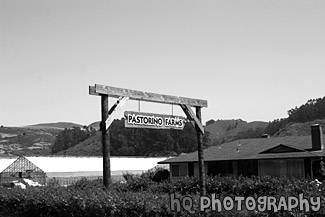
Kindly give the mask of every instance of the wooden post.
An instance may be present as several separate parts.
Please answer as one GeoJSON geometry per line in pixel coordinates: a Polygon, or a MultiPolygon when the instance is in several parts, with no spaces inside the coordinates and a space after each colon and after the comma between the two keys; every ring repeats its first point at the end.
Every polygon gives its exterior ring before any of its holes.
{"type": "Polygon", "coordinates": [[[106,188],[108,187],[111,179],[110,168],[110,137],[109,130],[106,130],[106,123],[105,123],[108,117],[108,96],[106,95],[101,95],[101,122],[102,140],[102,144],[103,164],[103,183],[106,188]]]}
{"type": "MultiPolygon", "coordinates": [[[[196,125],[197,138],[198,142],[198,151],[199,169],[200,186],[201,196],[207,195],[206,194],[206,180],[205,173],[204,158],[203,147],[202,140],[203,142],[202,133],[199,127],[196,125]]],[[[201,122],[201,107],[196,107],[196,115],[199,121],[201,122]]]]}

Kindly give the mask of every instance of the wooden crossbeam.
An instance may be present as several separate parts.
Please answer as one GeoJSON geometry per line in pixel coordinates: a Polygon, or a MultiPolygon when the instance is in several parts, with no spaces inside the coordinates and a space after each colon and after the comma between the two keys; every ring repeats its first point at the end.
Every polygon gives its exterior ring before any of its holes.
{"type": "Polygon", "coordinates": [[[115,97],[117,98],[122,96],[127,97],[134,100],[139,100],[144,101],[161,103],[170,104],[176,104],[180,105],[183,104],[195,107],[208,107],[207,100],[196,99],[183,97],[182,97],[167,95],[152,93],[146,92],[127,89],[120,88],[97,84],[94,85],[96,86],[89,86],[89,94],[92,95],[107,95],[111,97],[115,97]]]}
{"type": "Polygon", "coordinates": [[[98,92],[97,94],[96,91],[95,86],[89,86],[89,95],[94,95],[99,96],[98,92]]]}
{"type": "Polygon", "coordinates": [[[204,133],[204,128],[201,122],[194,113],[190,106],[182,104],[183,105],[180,105],[182,109],[186,115],[189,120],[194,121],[194,128],[195,126],[196,124],[200,130],[203,135],[204,133]]]}

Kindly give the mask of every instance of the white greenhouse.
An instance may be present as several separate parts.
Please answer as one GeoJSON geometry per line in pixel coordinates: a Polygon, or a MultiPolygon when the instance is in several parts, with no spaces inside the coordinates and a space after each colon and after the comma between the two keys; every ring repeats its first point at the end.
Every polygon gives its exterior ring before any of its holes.
{"type": "MultiPolygon", "coordinates": [[[[36,157],[22,157],[4,158],[0,158],[0,183],[7,183],[22,178],[28,178],[43,184],[54,178],[62,185],[68,185],[82,178],[95,179],[102,177],[103,173],[103,161],[102,157],[82,157],[60,156],[36,157]]],[[[112,180],[121,180],[124,173],[135,174],[140,174],[156,167],[161,167],[164,165],[158,165],[157,163],[168,158],[165,157],[153,157],[149,158],[139,157],[110,157],[110,167],[112,180]]]]}

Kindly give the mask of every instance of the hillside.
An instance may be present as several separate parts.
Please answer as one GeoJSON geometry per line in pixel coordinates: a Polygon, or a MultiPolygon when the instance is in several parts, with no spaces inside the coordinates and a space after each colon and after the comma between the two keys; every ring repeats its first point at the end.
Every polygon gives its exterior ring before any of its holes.
{"type": "MultiPolygon", "coordinates": [[[[111,126],[110,130],[111,138],[111,156],[126,155],[148,156],[157,154],[166,155],[194,151],[197,147],[195,130],[191,124],[187,124],[183,131],[157,130],[143,130],[125,129],[123,120],[115,120],[111,126]]],[[[249,137],[259,137],[263,134],[263,130],[268,124],[264,122],[254,122],[248,123],[241,120],[220,120],[209,124],[206,128],[207,133],[206,137],[211,136],[215,140],[213,145],[211,137],[210,137],[210,143],[206,146],[216,145],[224,141],[230,141],[234,140],[238,137],[242,138],[249,137]],[[219,143],[216,144],[217,139],[219,143]]],[[[89,156],[101,156],[101,136],[98,131],[96,135],[66,150],[55,153],[58,155],[89,156]]],[[[98,126],[98,122],[95,122],[89,126],[94,127],[98,126]]]]}
{"type": "MultiPolygon", "coordinates": [[[[206,131],[210,132],[214,141],[210,140],[214,143],[218,140],[218,142],[226,142],[233,141],[239,139],[245,139],[247,135],[259,137],[258,134],[263,134],[263,129],[269,124],[265,122],[257,122],[259,121],[249,123],[241,120],[218,120],[213,123],[206,126],[206,131]],[[255,133],[257,134],[251,134],[248,132],[255,133]]],[[[87,156],[102,156],[101,147],[101,135],[98,131],[96,135],[75,146],[64,151],[59,152],[57,155],[87,156]]],[[[301,135],[310,135],[310,129],[311,125],[318,123],[325,127],[325,119],[320,119],[314,121],[303,123],[298,123],[290,124],[277,133],[274,137],[290,136],[301,135]]],[[[324,133],[325,133],[325,129],[323,128],[324,133]]],[[[211,144],[216,145],[218,144],[211,144]]]]}
{"type": "Polygon", "coordinates": [[[264,133],[264,129],[267,127],[268,123],[266,122],[257,121],[253,122],[249,122],[249,123],[240,119],[236,119],[238,120],[219,120],[215,121],[211,120],[209,122],[205,128],[210,134],[210,138],[212,142],[213,145],[217,145],[226,142],[232,141],[237,139],[246,138],[259,137],[264,133]]]}
{"type": "MultiPolygon", "coordinates": [[[[82,125],[66,122],[59,122],[57,123],[46,123],[27,126],[22,128],[16,127],[0,127],[0,155],[48,155],[52,152],[61,155],[92,156],[101,155],[101,137],[99,132],[86,140],[79,140],[76,138],[81,138],[80,134],[71,135],[64,132],[76,130],[87,131],[92,128],[85,128],[81,129],[72,127],[84,127],[82,125]],[[53,147],[54,142],[57,137],[61,138],[60,142],[56,142],[53,147]],[[59,143],[61,148],[53,152],[59,143]],[[75,143],[68,143],[71,139],[75,143]]],[[[203,146],[206,147],[245,138],[259,138],[262,134],[266,133],[273,137],[304,135],[310,135],[310,126],[317,123],[323,126],[323,132],[325,125],[325,97],[323,98],[308,100],[305,104],[288,111],[288,118],[276,119],[269,123],[259,121],[247,122],[240,119],[234,120],[210,120],[206,123],[205,130],[207,132],[203,137],[203,146]]],[[[196,132],[191,124],[187,123],[182,131],[172,130],[126,129],[123,120],[115,120],[110,127],[111,143],[111,155],[116,156],[172,156],[176,154],[192,152],[197,149],[196,132]]],[[[99,122],[94,122],[88,126],[99,130],[99,122]]]]}
{"type": "Polygon", "coordinates": [[[311,122],[315,120],[318,120],[325,119],[325,97],[322,98],[312,99],[309,100],[304,104],[298,107],[296,106],[295,108],[288,110],[288,117],[286,118],[276,119],[269,123],[269,124],[265,130],[266,133],[273,136],[277,134],[288,126],[295,123],[304,123],[311,122]]]}
{"type": "Polygon", "coordinates": [[[69,122],[58,122],[56,123],[44,123],[32,125],[25,126],[25,128],[36,129],[58,129],[62,130],[66,128],[69,129],[69,128],[78,127],[83,127],[82,125],[69,122]]]}
{"type": "MultiPolygon", "coordinates": [[[[248,122],[241,120],[219,120],[212,123],[211,120],[206,127],[206,131],[210,133],[210,136],[212,145],[216,145],[219,143],[232,141],[238,139],[243,139],[248,136],[258,136],[263,133],[263,129],[269,124],[265,122],[248,122]]],[[[64,151],[58,152],[57,155],[86,156],[102,156],[101,147],[101,135],[98,131],[96,135],[64,151]]],[[[310,135],[310,125],[318,123],[325,127],[325,118],[305,123],[297,123],[289,124],[273,136],[276,137],[286,136],[303,135],[310,135]]],[[[26,128],[14,128],[12,132],[2,130],[0,135],[2,135],[0,149],[5,144],[5,140],[15,141],[14,138],[23,133],[27,133],[26,128]]],[[[31,149],[33,150],[33,153],[45,155],[49,154],[49,149],[41,153],[40,150],[27,147],[39,147],[36,145],[30,145],[30,142],[24,142],[27,149],[19,149],[23,146],[17,146],[17,143],[12,144],[11,147],[13,149],[11,153],[17,154],[22,152],[31,154],[31,149]]],[[[43,134],[48,135],[48,133],[52,134],[52,141],[53,143],[56,134],[50,133],[49,129],[45,130],[30,130],[28,131],[38,135],[43,134]]],[[[114,142],[114,129],[113,132],[113,137],[111,137],[113,144],[114,142]]],[[[22,142],[29,137],[26,137],[20,140],[22,142]]],[[[34,138],[34,142],[38,142],[36,138],[34,138]]],[[[57,130],[53,132],[61,132],[57,130]]],[[[50,144],[47,148],[51,148],[50,144]]]]}
{"type": "Polygon", "coordinates": [[[95,130],[99,130],[100,128],[100,121],[96,121],[98,122],[94,122],[91,124],[87,126],[95,129],[95,130]]]}
{"type": "Polygon", "coordinates": [[[17,155],[49,155],[51,151],[51,147],[54,142],[56,137],[61,130],[55,129],[54,128],[50,129],[37,129],[14,127],[0,127],[0,156],[17,155]]]}
{"type": "Polygon", "coordinates": [[[102,154],[101,134],[99,131],[95,136],[91,137],[84,141],[68,149],[57,153],[56,155],[61,155],[80,156],[101,156],[102,154]]]}
{"type": "MultiPolygon", "coordinates": [[[[54,124],[48,125],[46,123],[44,128],[40,127],[44,124],[40,124],[35,128],[3,127],[0,128],[0,156],[17,155],[41,155],[45,156],[51,154],[51,149],[54,143],[56,136],[61,132],[61,128],[54,124]],[[49,126],[56,126],[54,127],[47,127],[49,126]]],[[[206,127],[206,131],[210,133],[211,145],[217,145],[221,143],[251,137],[257,137],[264,132],[264,128],[269,124],[265,122],[248,122],[238,119],[240,120],[224,120],[210,121],[206,127]]],[[[96,135],[64,151],[57,153],[57,155],[86,156],[101,156],[101,136],[99,131],[96,135]]],[[[314,124],[319,124],[323,126],[323,130],[325,134],[325,118],[303,123],[292,123],[288,124],[277,132],[273,137],[304,135],[310,135],[310,126],[314,124]]],[[[115,140],[114,131],[113,132],[113,137],[111,137],[113,144],[115,140]]],[[[96,126],[99,122],[95,122],[92,126],[96,126]]],[[[123,125],[120,125],[120,129],[124,129],[123,125]]],[[[113,152],[115,147],[111,147],[113,152]]],[[[68,126],[66,125],[58,125],[61,126],[68,126]]]]}
{"type": "Polygon", "coordinates": [[[59,122],[55,123],[44,123],[32,125],[21,127],[0,127],[0,156],[21,155],[25,155],[29,156],[34,155],[41,155],[46,156],[51,154],[51,150],[57,135],[66,128],[81,127],[83,126],[81,125],[69,122],[59,122]]]}
{"type": "Polygon", "coordinates": [[[311,125],[316,124],[320,124],[322,127],[324,135],[325,133],[325,119],[318,119],[313,121],[302,123],[297,123],[289,124],[284,128],[277,132],[274,136],[277,137],[288,136],[311,135],[311,125]]]}
{"type": "MultiPolygon", "coordinates": [[[[264,129],[267,127],[268,123],[259,121],[249,122],[249,123],[240,119],[235,120],[235,119],[231,120],[219,120],[215,121],[211,120],[206,124],[205,130],[210,133],[209,137],[213,144],[216,145],[221,143],[222,142],[227,141],[231,141],[238,138],[239,137],[245,137],[245,134],[251,134],[248,136],[254,136],[253,134],[248,131],[257,131],[256,138],[264,133],[264,129]]],[[[99,123],[101,122],[94,122],[88,126],[93,128],[97,130],[99,130],[99,123]]]]}

